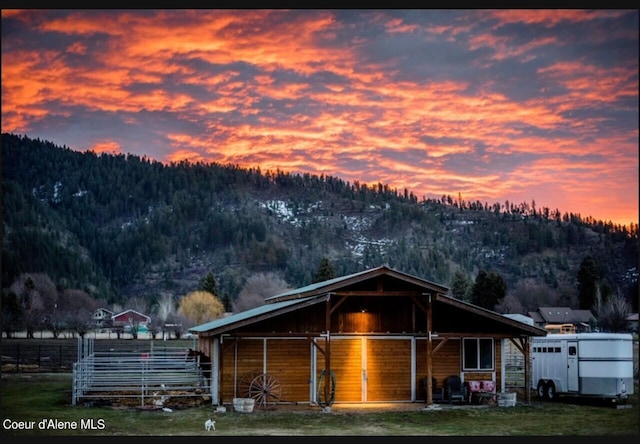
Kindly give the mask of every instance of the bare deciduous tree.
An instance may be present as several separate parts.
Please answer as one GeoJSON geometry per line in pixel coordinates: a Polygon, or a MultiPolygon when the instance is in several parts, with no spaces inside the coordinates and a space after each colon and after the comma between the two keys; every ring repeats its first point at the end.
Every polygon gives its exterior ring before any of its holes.
{"type": "Polygon", "coordinates": [[[604,303],[598,315],[598,322],[602,331],[613,332],[624,332],[630,330],[626,319],[631,312],[631,308],[629,302],[624,297],[618,294],[610,297],[608,301],[604,303]]]}
{"type": "Polygon", "coordinates": [[[514,289],[509,294],[519,301],[522,306],[523,313],[527,313],[530,311],[537,311],[540,306],[554,306],[558,305],[561,299],[557,291],[537,282],[532,279],[523,279],[517,283],[514,289]]]}
{"type": "Polygon", "coordinates": [[[78,334],[80,337],[84,337],[88,331],[92,328],[92,315],[98,307],[97,303],[86,291],[75,289],[66,289],[61,293],[60,297],[58,310],[62,311],[62,319],[67,329],[78,334]]]}
{"type": "Polygon", "coordinates": [[[177,308],[176,304],[172,295],[168,293],[163,293],[160,297],[155,308],[156,327],[159,328],[164,335],[166,333],[165,326],[168,322],[170,318],[176,314],[177,308]]]}
{"type": "Polygon", "coordinates": [[[266,297],[270,297],[290,289],[290,287],[278,274],[271,272],[266,273],[258,273],[249,277],[246,282],[232,306],[234,312],[244,311],[262,305],[266,297]]]}
{"type": "Polygon", "coordinates": [[[34,338],[34,332],[37,328],[41,328],[45,325],[53,331],[55,338],[59,333],[59,328],[60,322],[58,318],[59,314],[57,311],[58,293],[55,285],[48,275],[40,273],[25,273],[20,275],[16,281],[11,285],[10,290],[16,294],[22,311],[22,327],[27,331],[27,337],[34,338]]]}
{"type": "Polygon", "coordinates": [[[520,301],[517,297],[512,294],[508,294],[503,298],[501,302],[496,305],[495,310],[496,312],[504,314],[510,313],[511,314],[526,314],[522,305],[520,301]]]}

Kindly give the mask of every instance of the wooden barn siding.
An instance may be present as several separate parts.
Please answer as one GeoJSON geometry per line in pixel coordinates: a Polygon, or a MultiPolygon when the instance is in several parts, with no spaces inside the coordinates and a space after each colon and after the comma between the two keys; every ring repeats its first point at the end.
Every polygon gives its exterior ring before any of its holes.
{"type": "MultiPolygon", "coordinates": [[[[415,326],[416,331],[425,331],[426,315],[409,300],[405,298],[383,297],[368,298],[364,297],[351,297],[331,315],[331,324],[330,328],[333,333],[401,333],[413,331],[415,326]],[[367,312],[362,312],[363,307],[367,312]]],[[[326,330],[326,304],[321,303],[244,327],[242,331],[255,333],[264,332],[280,333],[284,332],[319,333],[326,330]]],[[[331,303],[336,304],[337,300],[331,303]]]]}
{"type": "MultiPolygon", "coordinates": [[[[433,355],[432,372],[432,376],[436,378],[438,387],[443,387],[445,379],[451,375],[461,375],[461,341],[458,339],[450,339],[433,355]]],[[[416,366],[416,399],[421,400],[425,400],[425,394],[421,387],[421,379],[427,376],[427,347],[426,338],[418,338],[416,342],[416,357],[417,361],[416,366]]],[[[437,347],[441,340],[433,340],[433,349],[437,347]]]]}
{"type": "Polygon", "coordinates": [[[406,401],[412,399],[411,392],[411,339],[376,339],[366,338],[366,346],[367,401],[406,401]]]}
{"type": "MultiPolygon", "coordinates": [[[[294,339],[270,338],[266,341],[266,373],[272,375],[279,380],[281,388],[281,402],[310,402],[310,366],[311,358],[310,349],[311,345],[307,339],[294,339]]],[[[263,363],[265,339],[261,338],[251,339],[241,339],[237,341],[237,363],[236,359],[236,345],[232,345],[225,350],[223,355],[222,396],[225,402],[229,402],[235,397],[244,397],[247,384],[253,377],[265,372],[263,363]]]]}
{"type": "Polygon", "coordinates": [[[311,360],[310,341],[306,339],[267,339],[267,372],[280,380],[281,388],[281,401],[286,402],[310,402],[310,396],[311,360]]]}
{"type": "Polygon", "coordinates": [[[318,333],[326,330],[326,303],[320,303],[311,306],[298,309],[292,312],[247,325],[241,329],[242,332],[259,333],[269,332],[270,333],[309,333],[314,332],[318,333]]]}
{"type": "MultiPolygon", "coordinates": [[[[336,381],[335,402],[362,402],[362,342],[360,338],[348,339],[343,339],[333,338],[330,345],[331,351],[331,357],[330,366],[335,376],[336,381]]],[[[318,373],[316,377],[318,381],[320,373],[325,366],[324,355],[319,353],[317,356],[317,365],[318,373]]]]}
{"type": "MultiPolygon", "coordinates": [[[[367,338],[367,401],[411,400],[411,340],[391,340],[367,338]]],[[[271,338],[267,340],[267,370],[281,381],[283,401],[310,402],[311,345],[307,339],[293,339],[271,338]]],[[[336,377],[336,402],[363,402],[362,361],[362,338],[334,338],[331,343],[331,367],[336,377]]],[[[238,359],[236,376],[235,346],[229,346],[228,342],[223,345],[222,399],[229,403],[232,397],[244,396],[236,391],[240,380],[245,374],[258,374],[264,372],[263,360],[264,338],[238,340],[238,359]]],[[[495,377],[497,391],[502,387],[502,353],[501,340],[495,339],[495,369],[487,372],[461,372],[461,340],[451,339],[435,353],[432,372],[440,388],[449,375],[461,375],[464,380],[489,380],[495,377]]],[[[425,395],[420,380],[426,376],[426,338],[416,338],[416,400],[425,400],[425,395]]],[[[316,382],[325,364],[324,355],[318,351],[316,355],[316,382]]],[[[211,356],[212,344],[208,338],[202,337],[198,348],[211,356]]],[[[433,343],[434,348],[442,341],[436,338],[433,343]]],[[[324,340],[319,340],[320,347],[324,348],[324,340]]]]}
{"type": "Polygon", "coordinates": [[[204,336],[200,336],[198,340],[198,345],[197,349],[202,352],[206,355],[210,357],[214,356],[213,355],[213,342],[212,338],[204,336]]]}
{"type": "Polygon", "coordinates": [[[241,379],[247,377],[251,374],[257,375],[263,372],[263,339],[239,339],[236,343],[226,348],[227,342],[225,345],[223,356],[222,385],[222,399],[226,402],[231,402],[233,397],[242,397],[246,395],[240,392],[242,388],[241,379]],[[236,351],[237,346],[237,363],[235,358],[236,351]],[[236,370],[237,372],[237,381],[236,378],[236,370]]]}
{"type": "Polygon", "coordinates": [[[338,333],[346,332],[353,333],[364,333],[379,332],[381,329],[380,316],[374,313],[369,313],[355,312],[353,313],[344,313],[337,316],[337,327],[338,333]]]}
{"type": "Polygon", "coordinates": [[[413,331],[414,319],[414,305],[412,301],[406,298],[382,297],[369,298],[365,297],[350,297],[332,316],[331,320],[332,330],[342,333],[381,333],[388,332],[399,333],[413,331]]]}

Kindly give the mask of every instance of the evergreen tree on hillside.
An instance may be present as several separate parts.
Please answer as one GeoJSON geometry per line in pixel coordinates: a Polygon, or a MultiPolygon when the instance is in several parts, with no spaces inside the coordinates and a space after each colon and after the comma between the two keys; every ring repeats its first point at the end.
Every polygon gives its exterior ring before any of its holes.
{"type": "Polygon", "coordinates": [[[214,295],[218,296],[218,287],[217,282],[213,273],[214,272],[210,272],[201,279],[198,286],[198,290],[206,291],[214,295]]]}
{"type": "Polygon", "coordinates": [[[335,271],[333,265],[327,257],[322,257],[320,264],[313,277],[313,283],[317,283],[335,278],[335,271]]]}
{"type": "Polygon", "coordinates": [[[578,285],[579,309],[590,310],[596,305],[597,299],[598,285],[599,275],[596,262],[592,256],[587,256],[582,261],[577,275],[578,285]]]}
{"type": "MultiPolygon", "coordinates": [[[[76,151],[47,142],[2,133],[1,148],[3,218],[2,287],[6,291],[22,273],[46,273],[56,285],[66,280],[65,288],[86,289],[91,296],[122,305],[137,294],[153,300],[160,294],[183,295],[195,289],[209,269],[216,270],[216,291],[228,311],[242,289],[247,277],[258,273],[275,272],[295,288],[386,263],[400,271],[442,283],[452,283],[452,270],[496,270],[514,290],[526,278],[540,288],[540,293],[527,284],[520,299],[524,308],[539,306],[538,294],[555,294],[563,282],[569,282],[577,300],[576,271],[584,255],[591,254],[598,262],[598,284],[605,304],[609,288],[626,296],[637,307],[637,279],[638,223],[628,229],[572,214],[548,211],[532,202],[495,204],[446,196],[418,201],[410,190],[397,191],[384,184],[350,183],[335,177],[241,168],[236,165],[182,161],[164,164],[140,156],[76,151]],[[329,250],[334,258],[329,269],[321,272],[318,262],[329,250]],[[279,207],[284,203],[289,214],[282,214],[279,207]]],[[[6,298],[9,308],[20,293],[6,298]]],[[[5,315],[15,321],[17,316],[8,309],[5,315]]],[[[461,288],[451,289],[462,296],[461,288]]]]}
{"type": "Polygon", "coordinates": [[[453,277],[451,284],[451,292],[454,298],[465,301],[470,301],[470,294],[473,284],[469,278],[464,272],[460,270],[456,270],[453,277]]]}
{"type": "Polygon", "coordinates": [[[488,273],[484,270],[480,270],[477,276],[472,289],[472,303],[479,306],[490,310],[494,310],[496,306],[502,301],[506,294],[506,284],[503,278],[497,273],[493,271],[488,273]]]}

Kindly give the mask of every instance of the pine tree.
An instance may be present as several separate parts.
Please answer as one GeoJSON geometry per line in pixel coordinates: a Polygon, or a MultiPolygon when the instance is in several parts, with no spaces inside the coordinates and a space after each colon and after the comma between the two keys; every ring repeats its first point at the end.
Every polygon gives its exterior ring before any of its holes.
{"type": "Polygon", "coordinates": [[[471,281],[464,272],[460,270],[456,270],[453,277],[451,285],[451,292],[454,298],[465,301],[468,301],[470,297],[468,297],[472,287],[472,283],[471,281]]]}
{"type": "Polygon", "coordinates": [[[592,256],[587,256],[582,261],[577,275],[579,304],[580,309],[589,310],[593,308],[597,301],[598,281],[598,272],[596,263],[592,256]]]}
{"type": "Polygon", "coordinates": [[[201,279],[198,286],[198,290],[205,291],[217,296],[218,294],[217,282],[213,273],[214,272],[210,272],[201,279]]]}
{"type": "Polygon", "coordinates": [[[323,257],[319,266],[314,275],[313,279],[313,283],[321,282],[335,278],[335,271],[333,265],[327,257],[323,257]]]}
{"type": "Polygon", "coordinates": [[[484,270],[480,270],[477,276],[472,289],[472,303],[476,305],[493,311],[498,303],[499,304],[504,298],[506,294],[506,284],[503,278],[497,273],[492,271],[488,273],[484,270]]]}

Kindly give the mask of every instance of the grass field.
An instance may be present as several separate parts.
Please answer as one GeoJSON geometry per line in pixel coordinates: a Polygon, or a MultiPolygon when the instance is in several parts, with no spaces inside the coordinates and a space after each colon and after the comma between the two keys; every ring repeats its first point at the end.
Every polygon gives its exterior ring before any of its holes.
{"type": "Polygon", "coordinates": [[[633,437],[640,435],[637,388],[630,401],[631,408],[615,408],[608,404],[570,400],[543,402],[532,396],[532,402],[528,406],[520,402],[514,407],[446,408],[439,410],[425,410],[424,405],[412,404],[412,409],[372,410],[334,408],[330,413],[324,413],[318,408],[306,406],[276,408],[272,410],[256,410],[252,413],[236,413],[231,407],[224,413],[216,413],[211,406],[164,412],[160,410],[145,411],[141,410],[71,406],[72,375],[67,373],[4,373],[2,377],[1,395],[2,435],[14,437],[56,435],[97,436],[194,436],[198,435],[221,436],[493,436],[556,436],[560,435],[633,437]],[[206,431],[204,425],[206,418],[215,419],[215,430],[206,431]],[[33,428],[27,429],[15,429],[21,425],[33,428]]]}

